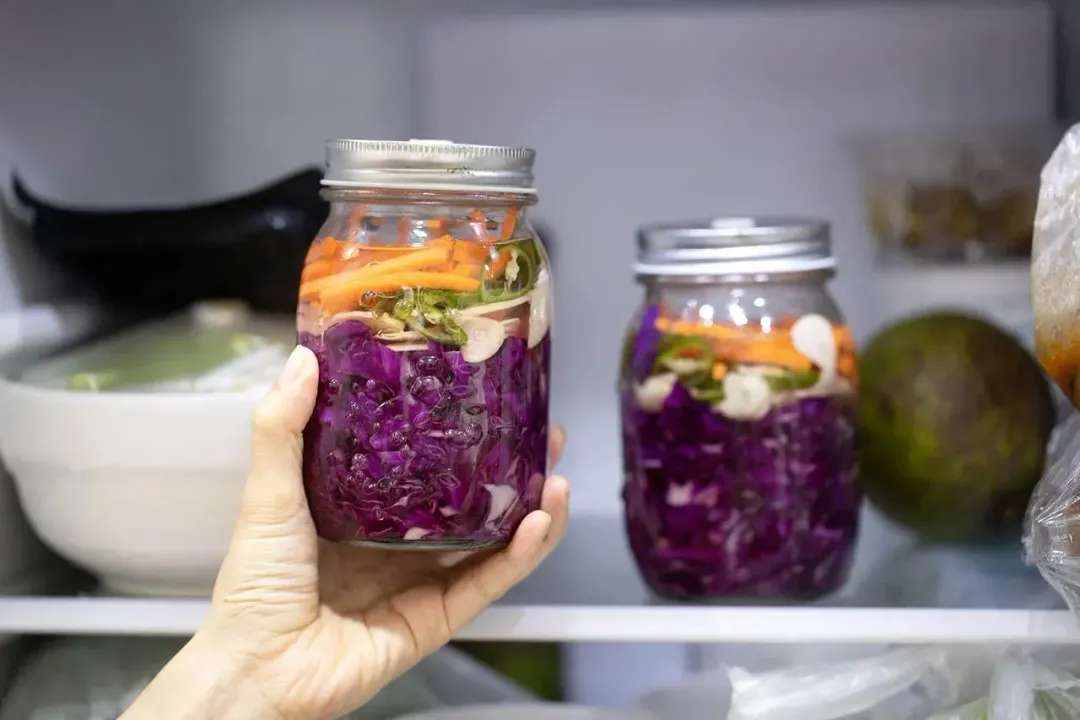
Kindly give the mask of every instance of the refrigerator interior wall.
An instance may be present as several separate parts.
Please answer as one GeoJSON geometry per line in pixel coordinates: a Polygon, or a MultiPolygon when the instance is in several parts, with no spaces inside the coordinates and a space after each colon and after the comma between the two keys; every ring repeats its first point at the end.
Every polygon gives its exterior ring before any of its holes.
{"type": "Polygon", "coordinates": [[[195,204],[245,192],[311,163],[321,164],[325,137],[408,137],[411,130],[409,17],[386,11],[390,4],[329,0],[301,3],[277,0],[154,2],[107,0],[88,4],[43,0],[0,5],[0,68],[19,68],[18,73],[0,71],[0,128],[14,161],[34,191],[62,202],[100,207],[195,204]]]}
{"type": "Polygon", "coordinates": [[[864,336],[879,322],[870,295],[874,244],[865,230],[858,185],[845,139],[852,131],[937,123],[988,124],[1046,120],[1052,117],[1051,18],[1047,7],[1039,2],[963,2],[951,2],[734,6],[626,12],[572,11],[451,18],[426,25],[426,137],[532,144],[538,151],[539,215],[549,223],[557,240],[557,279],[554,417],[569,426],[566,470],[575,480],[575,507],[616,510],[620,479],[614,388],[618,348],[640,293],[631,276],[635,227],[642,222],[726,213],[803,213],[832,219],[840,271],[833,288],[857,335],[864,336]],[[461,88],[472,79],[491,102],[478,102],[461,88]]]}

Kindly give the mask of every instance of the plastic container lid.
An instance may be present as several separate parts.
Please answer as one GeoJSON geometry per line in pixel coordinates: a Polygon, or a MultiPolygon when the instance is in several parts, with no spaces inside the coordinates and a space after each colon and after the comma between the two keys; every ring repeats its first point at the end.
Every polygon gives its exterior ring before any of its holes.
{"type": "Polygon", "coordinates": [[[833,271],[836,263],[831,251],[829,223],[814,219],[730,217],[702,221],[644,226],[638,230],[638,258],[633,270],[640,276],[757,275],[833,271]]]}
{"type": "Polygon", "coordinates": [[[532,184],[535,153],[533,149],[483,145],[459,144],[443,140],[387,141],[339,139],[327,141],[326,149],[326,173],[322,184],[333,187],[362,187],[415,190],[435,190],[535,194],[532,184]]]}
{"type": "Polygon", "coordinates": [[[164,320],[149,323],[59,355],[29,367],[16,378],[19,383],[45,389],[99,392],[154,393],[265,392],[279,374],[295,342],[295,331],[291,322],[273,317],[252,315],[245,305],[227,301],[194,305],[188,313],[164,320]]]}

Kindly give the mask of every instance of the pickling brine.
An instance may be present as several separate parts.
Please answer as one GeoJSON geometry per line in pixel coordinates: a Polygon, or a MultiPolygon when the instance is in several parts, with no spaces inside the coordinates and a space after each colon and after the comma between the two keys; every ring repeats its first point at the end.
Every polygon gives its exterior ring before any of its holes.
{"type": "Polygon", "coordinates": [[[315,351],[321,369],[317,407],[305,432],[304,479],[311,510],[320,536],[331,540],[420,549],[472,548],[504,545],[527,513],[538,508],[546,468],[550,350],[551,278],[547,256],[527,218],[536,197],[524,178],[531,179],[532,151],[435,143],[374,143],[339,141],[331,144],[326,196],[332,204],[329,219],[310,250],[301,281],[298,320],[300,342],[315,351]],[[439,174],[438,164],[475,167],[472,176],[439,174]],[[425,172],[432,172],[421,188],[399,186],[425,172]],[[502,166],[501,185],[479,182],[502,166]],[[373,176],[377,185],[348,179],[373,176]],[[521,185],[504,184],[516,172],[521,185]],[[402,163],[419,172],[401,175],[402,163]]]}
{"type": "Polygon", "coordinates": [[[628,538],[644,580],[658,594],[673,598],[806,599],[837,589],[847,577],[857,532],[860,503],[855,442],[856,362],[851,334],[821,283],[832,267],[824,258],[788,257],[785,264],[776,260],[793,233],[811,247],[822,231],[815,225],[772,228],[756,223],[749,227],[712,226],[644,229],[638,275],[647,288],[646,304],[630,332],[623,355],[620,392],[625,477],[623,494],[628,538]],[[744,268],[756,247],[771,241],[772,245],[754,251],[772,259],[744,268]],[[655,247],[673,234],[682,241],[668,244],[666,257],[656,258],[655,247]],[[717,256],[707,265],[701,259],[711,254],[717,256]]]}

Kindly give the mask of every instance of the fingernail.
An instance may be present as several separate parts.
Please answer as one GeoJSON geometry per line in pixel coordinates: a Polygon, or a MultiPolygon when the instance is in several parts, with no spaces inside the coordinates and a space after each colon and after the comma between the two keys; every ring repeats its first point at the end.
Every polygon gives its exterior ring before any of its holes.
{"type": "Polygon", "coordinates": [[[279,384],[283,387],[288,387],[294,384],[300,380],[303,374],[305,367],[306,353],[302,347],[297,346],[291,354],[285,366],[279,379],[279,384]]]}

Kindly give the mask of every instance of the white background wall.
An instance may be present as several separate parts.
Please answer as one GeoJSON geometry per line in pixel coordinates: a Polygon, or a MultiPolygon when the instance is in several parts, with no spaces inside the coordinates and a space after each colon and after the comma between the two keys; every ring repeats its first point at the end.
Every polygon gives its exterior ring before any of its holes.
{"type": "MultiPolygon", "coordinates": [[[[860,336],[879,320],[872,298],[871,243],[864,231],[853,161],[843,144],[852,132],[873,128],[961,122],[983,124],[1044,120],[1053,110],[1049,12],[1037,0],[926,2],[720,2],[421,0],[257,0],[162,2],[127,0],[0,2],[0,168],[17,164],[38,191],[70,203],[107,206],[196,202],[243,191],[304,165],[320,162],[324,137],[437,137],[462,141],[529,144],[539,150],[540,215],[555,229],[558,292],[554,416],[571,430],[565,469],[574,482],[574,508],[616,511],[619,476],[613,385],[618,341],[639,294],[629,274],[636,225],[644,222],[721,213],[795,213],[832,219],[841,270],[834,289],[860,336]]],[[[579,688],[586,698],[611,702],[681,672],[682,648],[582,648],[583,665],[611,678],[579,688]],[[627,665],[635,653],[655,660],[648,664],[627,665]]],[[[0,311],[24,303],[41,284],[0,253],[0,311]]]]}

